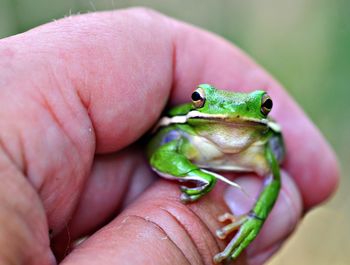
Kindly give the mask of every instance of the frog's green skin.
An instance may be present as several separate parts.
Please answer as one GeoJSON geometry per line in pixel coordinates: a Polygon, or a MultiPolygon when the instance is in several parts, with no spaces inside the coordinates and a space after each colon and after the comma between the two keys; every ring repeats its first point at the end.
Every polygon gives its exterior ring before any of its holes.
{"type": "MultiPolygon", "coordinates": [[[[226,171],[253,172],[265,178],[264,186],[254,206],[247,214],[237,217],[227,213],[219,217],[219,221],[233,220],[230,224],[217,230],[217,236],[222,239],[232,232],[238,230],[236,234],[224,251],[214,256],[214,262],[219,263],[228,258],[237,258],[244,249],[254,240],[271,210],[277,198],[281,186],[279,164],[282,160],[284,155],[283,139],[278,125],[266,116],[269,110],[264,109],[262,105],[267,96],[265,91],[255,91],[251,93],[235,93],[217,89],[207,84],[197,86],[196,95],[192,94],[192,99],[201,94],[201,100],[175,107],[169,111],[168,116],[161,119],[155,129],[155,134],[149,144],[148,153],[151,166],[160,176],[185,182],[196,183],[195,187],[181,186],[181,201],[190,202],[197,200],[212,189],[218,178],[232,185],[237,185],[218,174],[207,170],[226,171]]],[[[267,104],[271,109],[272,101],[267,104]]]]}

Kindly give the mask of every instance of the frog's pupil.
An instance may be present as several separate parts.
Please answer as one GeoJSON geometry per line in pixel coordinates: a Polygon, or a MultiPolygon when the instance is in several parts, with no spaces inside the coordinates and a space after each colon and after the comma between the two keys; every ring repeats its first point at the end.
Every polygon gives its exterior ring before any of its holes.
{"type": "Polygon", "coordinates": [[[271,99],[267,99],[263,104],[263,107],[267,109],[272,109],[273,103],[271,99]]]}
{"type": "Polygon", "coordinates": [[[197,101],[202,99],[199,93],[195,91],[196,92],[193,92],[191,97],[193,101],[197,101]]]}

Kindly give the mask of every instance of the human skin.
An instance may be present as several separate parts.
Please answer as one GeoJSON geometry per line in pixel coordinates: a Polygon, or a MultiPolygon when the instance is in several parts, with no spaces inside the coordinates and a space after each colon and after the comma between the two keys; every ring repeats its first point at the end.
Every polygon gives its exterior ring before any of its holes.
{"type": "MultiPolygon", "coordinates": [[[[0,41],[0,260],[0,264],[56,264],[53,251],[63,264],[211,264],[213,255],[222,250],[226,243],[213,236],[220,223],[215,219],[229,207],[237,212],[245,210],[245,202],[236,191],[219,184],[212,192],[196,203],[184,206],[180,201],[177,183],[158,179],[149,169],[140,144],[133,144],[152,127],[167,104],[173,105],[187,101],[197,84],[206,83],[235,91],[267,90],[274,101],[274,108],[271,114],[282,126],[286,144],[287,158],[283,166],[282,188],[277,202],[261,233],[240,259],[241,264],[260,264],[276,251],[288,236],[306,211],[328,198],[337,185],[338,171],[336,159],[332,151],[319,132],[281,86],[258,65],[230,43],[210,33],[146,9],[125,10],[68,17],[0,41]],[[91,236],[68,253],[69,244],[87,233],[91,236]]],[[[261,181],[252,175],[238,177],[237,181],[249,192],[257,193],[261,181]]]]}

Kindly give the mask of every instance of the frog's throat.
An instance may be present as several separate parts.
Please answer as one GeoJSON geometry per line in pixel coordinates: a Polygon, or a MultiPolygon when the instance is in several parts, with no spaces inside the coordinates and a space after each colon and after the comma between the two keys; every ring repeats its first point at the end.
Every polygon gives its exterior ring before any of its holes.
{"type": "Polygon", "coordinates": [[[278,124],[268,119],[241,118],[237,117],[237,118],[228,117],[227,115],[219,114],[205,114],[198,111],[190,111],[185,115],[181,115],[170,117],[164,117],[160,120],[155,129],[157,129],[160,127],[164,127],[173,124],[182,124],[186,123],[190,119],[204,119],[210,121],[216,121],[232,123],[232,124],[237,123],[242,123],[254,125],[264,125],[270,127],[276,131],[280,131],[278,124]]]}

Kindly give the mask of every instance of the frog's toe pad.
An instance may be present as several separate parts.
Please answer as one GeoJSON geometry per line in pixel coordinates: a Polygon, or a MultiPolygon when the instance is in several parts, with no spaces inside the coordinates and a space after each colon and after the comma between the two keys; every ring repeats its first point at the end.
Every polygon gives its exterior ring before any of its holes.
{"type": "Polygon", "coordinates": [[[222,240],[226,238],[227,235],[226,234],[222,229],[217,229],[216,231],[216,235],[219,239],[223,239],[222,240]]]}
{"type": "Polygon", "coordinates": [[[188,195],[188,194],[184,192],[182,193],[181,194],[180,199],[182,203],[188,203],[193,202],[197,200],[202,196],[200,195],[188,195]]]}
{"type": "Polygon", "coordinates": [[[232,214],[227,212],[223,214],[218,217],[218,221],[220,222],[224,222],[228,221],[228,220],[232,222],[232,223],[236,221],[237,218],[232,214]]]}
{"type": "Polygon", "coordinates": [[[213,258],[214,263],[217,264],[218,264],[229,258],[229,255],[228,255],[223,252],[216,254],[213,258]]]}
{"type": "Polygon", "coordinates": [[[187,203],[191,201],[190,199],[190,196],[185,193],[181,193],[180,199],[182,201],[180,202],[187,203]]]}

